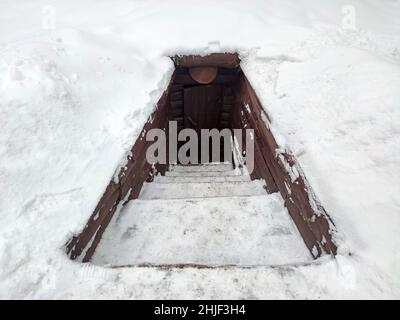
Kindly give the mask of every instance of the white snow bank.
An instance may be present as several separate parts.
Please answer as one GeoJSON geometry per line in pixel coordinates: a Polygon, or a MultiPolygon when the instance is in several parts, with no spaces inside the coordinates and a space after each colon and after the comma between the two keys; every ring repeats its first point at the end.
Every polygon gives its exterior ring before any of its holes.
{"type": "Polygon", "coordinates": [[[0,4],[0,270],[0,298],[341,298],[400,298],[400,237],[397,228],[400,224],[399,182],[400,74],[400,3],[396,1],[351,1],[355,14],[356,30],[343,30],[343,9],[350,1],[218,1],[167,1],[41,1],[3,0],[0,4]],[[67,259],[62,246],[72,234],[81,230],[118,165],[131,146],[165,87],[174,66],[166,56],[175,53],[205,53],[225,50],[238,51],[243,59],[243,68],[271,117],[275,134],[294,151],[317,194],[337,225],[340,237],[340,252],[337,258],[323,257],[315,265],[281,268],[259,268],[252,270],[194,270],[110,269],[79,264],[67,259]]]}

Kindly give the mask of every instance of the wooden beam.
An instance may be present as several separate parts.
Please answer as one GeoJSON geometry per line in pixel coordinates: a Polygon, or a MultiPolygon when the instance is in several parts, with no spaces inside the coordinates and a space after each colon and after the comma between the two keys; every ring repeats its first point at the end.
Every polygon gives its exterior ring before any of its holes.
{"type": "Polygon", "coordinates": [[[190,55],[182,56],[177,63],[177,66],[184,67],[214,67],[237,68],[241,62],[237,53],[214,53],[206,56],[194,55],[190,55]]]}

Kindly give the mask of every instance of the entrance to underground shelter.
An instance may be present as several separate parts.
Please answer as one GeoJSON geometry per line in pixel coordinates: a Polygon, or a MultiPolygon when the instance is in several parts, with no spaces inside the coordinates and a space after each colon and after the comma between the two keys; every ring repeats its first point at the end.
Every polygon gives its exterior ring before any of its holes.
{"type": "MultiPolygon", "coordinates": [[[[174,56],[175,71],[167,88],[142,130],[116,179],[111,180],[84,229],[66,244],[66,250],[71,259],[102,265],[114,266],[203,267],[267,265],[303,263],[324,254],[336,254],[336,245],[332,242],[333,223],[316,197],[295,158],[287,151],[281,151],[269,127],[270,123],[269,117],[240,67],[238,54],[212,54],[207,56],[174,56]],[[245,137],[241,142],[243,147],[238,154],[225,157],[225,144],[235,142],[234,138],[228,141],[221,137],[219,163],[211,163],[211,143],[208,152],[208,161],[203,161],[200,138],[197,162],[184,165],[178,160],[165,163],[149,163],[146,159],[146,151],[153,142],[143,138],[153,128],[163,129],[169,139],[174,133],[169,130],[171,121],[176,124],[176,137],[178,149],[186,142],[177,140],[177,136],[185,129],[192,129],[197,132],[204,129],[230,130],[251,128],[254,132],[254,168],[249,173],[244,162],[246,143],[245,137]],[[230,160],[225,163],[220,163],[224,158],[230,160]]],[[[166,149],[168,159],[175,159],[168,145],[166,149]]]]}

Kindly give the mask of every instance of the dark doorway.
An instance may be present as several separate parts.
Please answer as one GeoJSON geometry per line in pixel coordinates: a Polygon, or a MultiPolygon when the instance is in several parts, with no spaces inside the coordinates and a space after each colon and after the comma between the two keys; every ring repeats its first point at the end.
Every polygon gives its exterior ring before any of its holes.
{"type": "Polygon", "coordinates": [[[219,128],[219,118],[221,110],[222,94],[221,86],[217,85],[203,85],[184,89],[184,124],[186,128],[190,128],[195,130],[200,134],[200,129],[208,129],[219,128]]]}
{"type": "MultiPolygon", "coordinates": [[[[218,67],[215,78],[208,84],[203,84],[198,82],[192,77],[191,68],[185,67],[177,67],[168,108],[169,121],[177,121],[178,134],[183,129],[192,129],[196,131],[199,138],[198,163],[202,163],[210,161],[224,162],[224,149],[227,142],[223,137],[220,141],[220,150],[219,157],[213,159],[211,155],[213,141],[209,139],[209,154],[202,158],[201,153],[201,129],[213,130],[232,129],[231,124],[231,118],[234,102],[234,92],[233,88],[239,80],[242,73],[238,66],[230,67],[218,67]]],[[[179,149],[186,141],[178,141],[177,144],[179,149]]],[[[232,158],[229,158],[228,162],[232,162],[232,158]]]]}
{"type": "MultiPolygon", "coordinates": [[[[198,156],[198,163],[207,162],[211,161],[212,141],[209,142],[208,154],[202,156],[202,150],[201,145],[202,141],[201,134],[201,129],[219,129],[222,98],[222,87],[219,85],[200,85],[202,86],[189,87],[184,89],[184,127],[196,130],[199,141],[198,156]]],[[[223,157],[220,152],[219,158],[217,161],[222,161],[223,157]]],[[[221,147],[219,151],[223,150],[223,141],[221,141],[221,147]]]]}

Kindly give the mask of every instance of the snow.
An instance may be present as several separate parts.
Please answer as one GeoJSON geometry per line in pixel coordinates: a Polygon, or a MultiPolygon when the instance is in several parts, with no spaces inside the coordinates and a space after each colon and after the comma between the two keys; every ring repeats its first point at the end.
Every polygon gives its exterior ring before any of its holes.
{"type": "Polygon", "coordinates": [[[400,133],[400,1],[247,1],[152,1],[104,0],[39,1],[1,0],[0,5],[0,228],[0,298],[298,298],[400,298],[400,237],[397,229],[400,224],[400,133]],[[289,148],[293,151],[316,194],[334,221],[338,231],[339,253],[335,259],[325,256],[310,264],[248,269],[234,268],[212,270],[132,268],[113,269],[70,261],[65,254],[63,246],[70,237],[82,229],[108,183],[125,157],[166,86],[174,67],[167,55],[178,53],[208,53],[217,51],[238,51],[241,56],[243,69],[271,118],[271,127],[282,149],[289,148]],[[344,28],[343,6],[354,6],[356,28],[344,28]]]}

